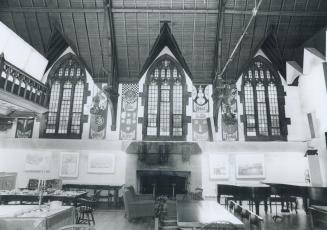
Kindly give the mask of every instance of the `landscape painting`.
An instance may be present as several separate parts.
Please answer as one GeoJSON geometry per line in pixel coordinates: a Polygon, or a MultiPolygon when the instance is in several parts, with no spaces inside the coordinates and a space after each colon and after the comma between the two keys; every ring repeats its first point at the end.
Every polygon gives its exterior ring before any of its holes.
{"type": "Polygon", "coordinates": [[[42,152],[38,151],[40,152],[29,152],[26,154],[25,161],[25,171],[50,171],[51,153],[49,152],[42,152]]]}
{"type": "Polygon", "coordinates": [[[115,154],[103,153],[92,153],[88,155],[88,173],[114,173],[115,169],[115,154]]]}
{"type": "Polygon", "coordinates": [[[229,159],[228,155],[224,154],[210,154],[209,157],[209,163],[210,175],[210,179],[228,179],[229,177],[229,159]]]}
{"type": "Polygon", "coordinates": [[[248,179],[255,178],[265,178],[265,176],[264,155],[260,154],[244,154],[240,155],[236,155],[236,177],[239,178],[250,178],[248,179]]]}

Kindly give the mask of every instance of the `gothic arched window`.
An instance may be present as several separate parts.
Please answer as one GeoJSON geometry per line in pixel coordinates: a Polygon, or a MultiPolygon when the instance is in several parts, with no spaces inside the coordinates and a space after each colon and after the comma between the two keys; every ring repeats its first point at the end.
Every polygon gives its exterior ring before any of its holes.
{"type": "Polygon", "coordinates": [[[49,110],[45,133],[45,137],[79,138],[81,137],[82,127],[82,119],[84,99],[84,91],[86,78],[85,75],[85,71],[76,57],[71,54],[67,54],[56,63],[49,74],[48,82],[51,88],[51,92],[49,104],[49,110]]]}
{"type": "Polygon", "coordinates": [[[185,140],[186,130],[186,125],[184,120],[186,107],[184,97],[186,90],[184,72],[174,59],[167,55],[164,55],[157,60],[148,71],[145,86],[146,97],[145,112],[145,118],[143,126],[143,134],[146,139],[151,140],[185,140]]]}
{"type": "Polygon", "coordinates": [[[284,107],[285,103],[283,86],[282,85],[279,74],[275,71],[269,61],[259,55],[253,59],[252,63],[247,71],[243,73],[243,79],[242,88],[244,101],[243,105],[244,111],[244,125],[245,139],[248,140],[258,141],[271,140],[286,140],[287,136],[287,125],[285,121],[285,111],[284,107]]]}

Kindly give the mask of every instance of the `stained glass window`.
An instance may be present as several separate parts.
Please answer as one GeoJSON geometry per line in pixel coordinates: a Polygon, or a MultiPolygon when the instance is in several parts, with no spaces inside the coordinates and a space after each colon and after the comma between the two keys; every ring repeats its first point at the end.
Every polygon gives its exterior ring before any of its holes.
{"type": "Polygon", "coordinates": [[[81,137],[81,122],[83,111],[84,92],[85,78],[85,74],[78,61],[71,55],[65,56],[55,64],[49,75],[49,83],[51,86],[51,92],[49,104],[49,110],[46,129],[45,132],[46,136],[52,137],[54,135],[58,137],[81,137]]]}
{"type": "Polygon", "coordinates": [[[243,76],[244,113],[245,117],[244,123],[245,125],[245,136],[247,140],[286,140],[286,128],[285,119],[284,100],[284,96],[282,95],[283,89],[280,78],[277,72],[273,70],[272,65],[265,59],[259,56],[255,58],[255,60],[243,76]]]}
{"type": "Polygon", "coordinates": [[[149,71],[147,79],[147,100],[145,117],[146,117],[144,137],[152,138],[151,137],[167,139],[168,138],[183,138],[184,135],[183,130],[183,119],[185,107],[184,103],[183,94],[185,81],[183,75],[175,63],[170,57],[159,59],[149,71]]]}

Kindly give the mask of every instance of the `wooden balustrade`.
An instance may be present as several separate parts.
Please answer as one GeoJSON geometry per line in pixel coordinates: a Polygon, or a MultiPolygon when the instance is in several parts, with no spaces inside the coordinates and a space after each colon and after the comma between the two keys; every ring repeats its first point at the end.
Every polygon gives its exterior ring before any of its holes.
{"type": "Polygon", "coordinates": [[[49,88],[44,84],[18,68],[6,60],[5,59],[3,54],[1,54],[0,59],[0,89],[5,90],[3,91],[9,92],[15,95],[37,104],[43,107],[47,107],[48,102],[49,88]]]}

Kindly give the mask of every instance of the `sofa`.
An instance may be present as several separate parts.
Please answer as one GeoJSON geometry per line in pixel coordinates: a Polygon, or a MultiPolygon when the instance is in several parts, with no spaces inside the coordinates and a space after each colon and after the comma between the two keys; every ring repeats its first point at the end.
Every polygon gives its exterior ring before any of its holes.
{"type": "Polygon", "coordinates": [[[154,199],[140,199],[140,197],[136,196],[133,192],[128,189],[124,189],[123,193],[123,197],[125,210],[125,215],[129,221],[136,218],[145,217],[150,217],[154,216],[154,213],[155,203],[154,199]]]}

